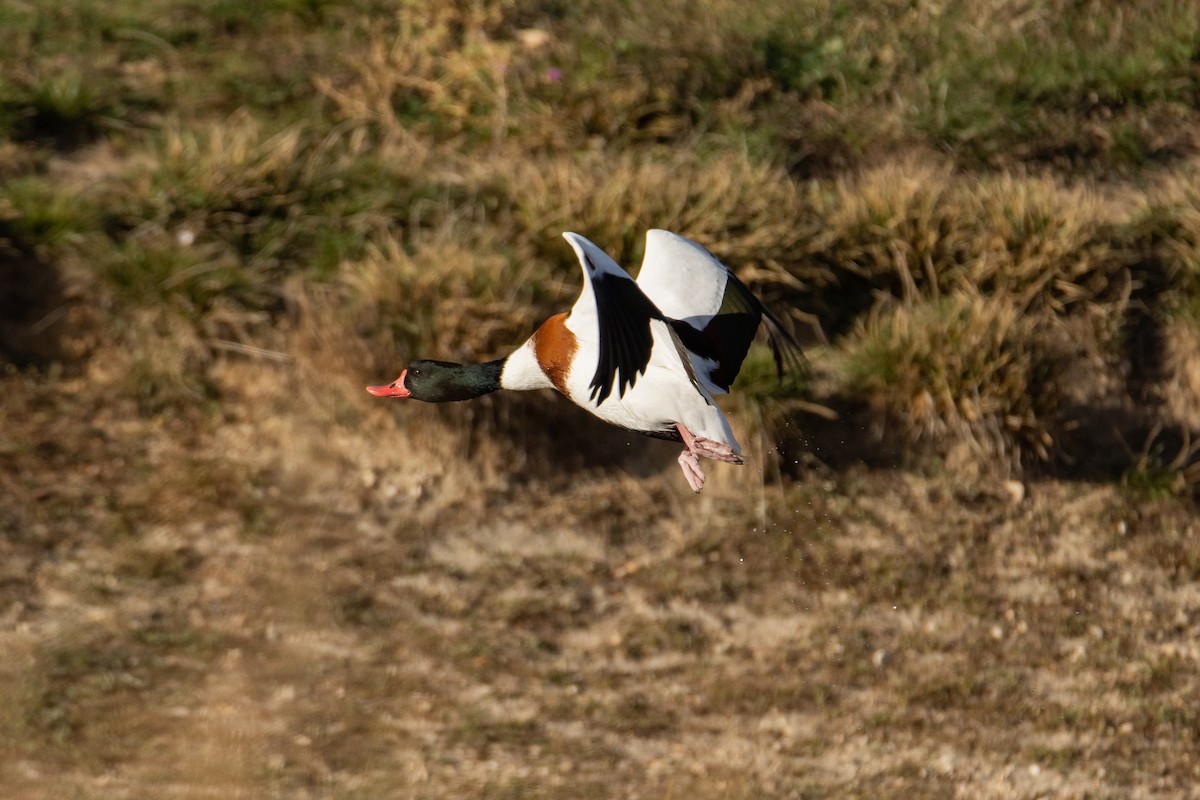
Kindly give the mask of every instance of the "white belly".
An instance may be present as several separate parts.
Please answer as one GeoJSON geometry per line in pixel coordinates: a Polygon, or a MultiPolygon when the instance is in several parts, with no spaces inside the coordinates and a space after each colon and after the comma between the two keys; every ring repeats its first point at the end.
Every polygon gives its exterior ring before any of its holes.
{"type": "Polygon", "coordinates": [[[581,347],[566,380],[569,398],[601,419],[618,426],[641,432],[674,432],[676,423],[681,423],[695,435],[731,446],[739,454],[740,448],[724,415],[714,402],[693,384],[680,359],[665,323],[654,321],[652,327],[655,342],[647,369],[622,396],[618,397],[619,385],[614,385],[612,392],[598,407],[590,397],[592,391],[590,387],[597,360],[594,349],[581,347]]]}

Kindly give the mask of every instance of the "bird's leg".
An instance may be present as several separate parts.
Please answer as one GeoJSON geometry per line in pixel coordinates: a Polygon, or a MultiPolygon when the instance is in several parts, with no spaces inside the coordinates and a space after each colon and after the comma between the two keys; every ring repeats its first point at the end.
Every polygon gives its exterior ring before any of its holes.
{"type": "Polygon", "coordinates": [[[719,442],[692,434],[683,424],[677,422],[676,426],[688,452],[698,456],[727,463],[740,464],[744,463],[744,459],[734,452],[731,445],[719,442]]]}

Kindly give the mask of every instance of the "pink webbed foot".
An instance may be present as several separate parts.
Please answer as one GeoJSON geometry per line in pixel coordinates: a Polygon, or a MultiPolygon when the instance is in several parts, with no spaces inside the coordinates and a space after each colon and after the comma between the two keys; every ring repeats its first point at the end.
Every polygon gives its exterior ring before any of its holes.
{"type": "Polygon", "coordinates": [[[684,474],[685,478],[694,492],[699,493],[703,488],[705,481],[705,476],[699,464],[699,459],[694,453],[689,450],[684,450],[679,454],[678,461],[684,474]]]}
{"type": "Polygon", "coordinates": [[[693,441],[693,452],[700,456],[713,460],[735,464],[741,464],[745,461],[742,456],[735,453],[730,445],[718,442],[701,437],[696,437],[693,441]]]}
{"type": "Polygon", "coordinates": [[[741,464],[745,461],[739,454],[735,453],[731,445],[693,435],[683,424],[677,423],[676,427],[687,449],[679,455],[678,461],[690,486],[698,494],[706,481],[699,462],[701,457],[733,464],[741,464]]]}
{"type": "Polygon", "coordinates": [[[719,442],[703,437],[695,436],[684,425],[677,423],[676,427],[689,451],[699,456],[713,460],[736,464],[744,464],[744,458],[735,452],[731,445],[719,442]]]}

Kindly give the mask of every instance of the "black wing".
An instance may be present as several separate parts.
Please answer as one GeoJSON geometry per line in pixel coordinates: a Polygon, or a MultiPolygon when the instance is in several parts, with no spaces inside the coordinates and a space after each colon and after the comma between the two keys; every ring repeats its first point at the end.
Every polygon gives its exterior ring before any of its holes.
{"type": "Polygon", "coordinates": [[[615,382],[618,397],[623,397],[626,391],[634,385],[638,377],[644,373],[650,359],[653,341],[650,325],[652,319],[663,319],[662,314],[631,278],[596,271],[589,262],[596,304],[599,330],[599,353],[596,371],[590,384],[590,398],[598,405],[611,395],[615,382]]]}
{"type": "Polygon", "coordinates": [[[727,392],[738,374],[762,320],[767,319],[768,339],[780,378],[786,372],[803,368],[803,358],[799,345],[775,315],[731,271],[727,271],[727,284],[720,309],[704,327],[699,329],[682,320],[674,320],[671,324],[687,348],[701,357],[714,361],[718,365],[708,377],[713,383],[727,392]]]}

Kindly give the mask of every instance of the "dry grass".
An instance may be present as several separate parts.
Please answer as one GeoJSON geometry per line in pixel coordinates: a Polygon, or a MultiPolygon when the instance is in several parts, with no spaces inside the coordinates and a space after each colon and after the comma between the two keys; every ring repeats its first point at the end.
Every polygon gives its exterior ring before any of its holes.
{"type": "Polygon", "coordinates": [[[1011,297],[1022,310],[1038,311],[1045,307],[1062,314],[1073,304],[1101,299],[1112,303],[1117,297],[1127,254],[1116,252],[1111,228],[1124,222],[1094,193],[1083,187],[1067,187],[1052,177],[1002,175],[956,176],[947,164],[932,163],[926,158],[908,158],[840,180],[818,209],[821,218],[818,253],[856,289],[863,284],[910,302],[920,297],[934,298],[958,290],[1011,297]]]}
{"type": "Polygon", "coordinates": [[[848,338],[849,385],[880,407],[886,418],[899,425],[901,433],[917,443],[926,438],[938,441],[971,440],[976,446],[979,460],[1006,456],[1019,465],[1021,449],[1046,460],[1054,441],[1054,420],[1046,418],[1058,404],[1053,377],[1059,370],[1051,353],[1038,350],[1039,336],[1015,306],[1004,300],[982,298],[976,295],[953,294],[941,300],[877,311],[859,324],[848,338]]]}
{"type": "Polygon", "coordinates": [[[1200,416],[1200,258],[1194,4],[1168,1],[1134,14],[1113,3],[760,3],[677,0],[655,4],[272,0],[260,6],[72,1],[51,9],[13,3],[0,9],[0,647],[0,781],[11,798],[87,797],[1024,797],[1175,798],[1194,793],[1200,565],[1195,507],[1200,416]],[[647,227],[673,228],[707,245],[767,298],[806,342],[810,371],[777,383],[768,354],[754,350],[727,405],[751,463],[712,467],[706,493],[694,497],[679,480],[674,447],[614,431],[552,396],[497,396],[441,407],[378,402],[361,391],[418,355],[459,360],[497,358],[573,300],[579,276],[559,232],[573,228],[636,267],[647,227]]]}

